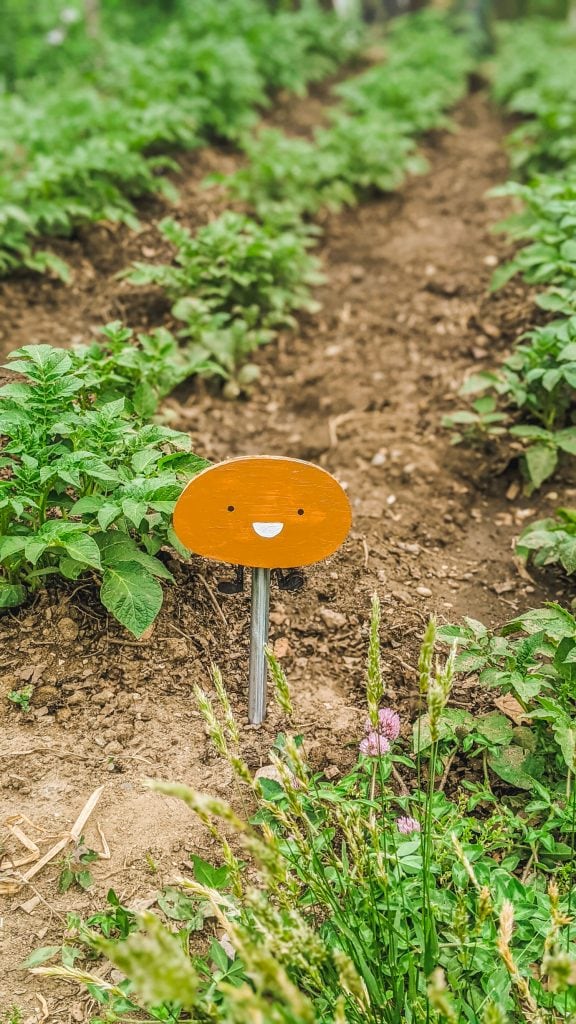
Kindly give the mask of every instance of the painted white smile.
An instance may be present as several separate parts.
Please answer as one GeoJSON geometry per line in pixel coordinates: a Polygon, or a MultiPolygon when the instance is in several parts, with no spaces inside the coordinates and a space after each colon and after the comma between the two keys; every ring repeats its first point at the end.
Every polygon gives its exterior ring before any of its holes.
{"type": "Polygon", "coordinates": [[[252,526],[255,532],[262,538],[273,538],[279,535],[283,529],[285,523],[279,522],[253,522],[252,526]]]}

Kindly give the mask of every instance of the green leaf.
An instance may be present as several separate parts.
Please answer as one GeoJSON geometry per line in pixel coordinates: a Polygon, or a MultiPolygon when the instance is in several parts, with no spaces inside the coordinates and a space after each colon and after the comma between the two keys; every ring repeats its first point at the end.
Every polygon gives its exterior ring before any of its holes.
{"type": "Polygon", "coordinates": [[[162,588],[156,580],[142,565],[134,561],[125,561],[105,568],[100,593],[101,601],[111,614],[136,637],[140,637],[154,621],[162,606],[163,596],[162,588]]]}
{"type": "Polygon", "coordinates": [[[27,541],[24,552],[27,560],[34,566],[35,566],[41,556],[50,545],[50,540],[44,540],[38,537],[33,537],[27,541]]]}
{"type": "Polygon", "coordinates": [[[27,597],[26,588],[21,584],[13,584],[4,580],[0,580],[0,608],[6,608],[17,607],[24,603],[27,597]]]}
{"type": "Polygon", "coordinates": [[[518,268],[514,262],[508,262],[496,269],[493,274],[490,286],[492,291],[498,290],[502,287],[518,272],[518,268]]]}
{"type": "Polygon", "coordinates": [[[227,866],[215,867],[195,854],[189,855],[193,865],[193,870],[196,881],[205,886],[219,891],[227,885],[229,872],[227,866]]]}
{"type": "Polygon", "coordinates": [[[562,640],[565,636],[572,637],[576,636],[576,619],[568,610],[556,604],[552,603],[543,608],[535,609],[525,613],[515,620],[508,624],[507,631],[512,632],[520,628],[525,629],[528,633],[543,632],[553,640],[562,640]]]}
{"type": "Polygon", "coordinates": [[[529,477],[536,490],[541,486],[543,482],[553,474],[556,468],[558,459],[557,452],[555,449],[547,445],[535,444],[527,449],[524,456],[529,477]]]}
{"type": "MultiPolygon", "coordinates": [[[[473,716],[467,711],[451,708],[445,708],[440,719],[438,726],[439,740],[455,739],[455,729],[460,726],[472,726],[474,722],[473,716]]],[[[413,725],[413,751],[415,755],[430,747],[432,742],[429,715],[425,714],[415,721],[413,725]]]]}
{"type": "Polygon", "coordinates": [[[173,528],[171,526],[167,528],[166,536],[168,541],[171,545],[182,558],[189,560],[191,556],[191,552],[181,543],[173,528]]]}
{"type": "Polygon", "coordinates": [[[61,873],[58,880],[58,890],[62,893],[66,893],[70,888],[74,882],[74,873],[68,868],[64,868],[61,873]]]}
{"type": "Polygon", "coordinates": [[[107,530],[110,525],[121,515],[121,509],[119,505],[111,502],[106,502],[100,509],[97,514],[98,523],[102,530],[107,530]]]}
{"type": "Polygon", "coordinates": [[[554,435],[554,441],[560,449],[572,455],[576,455],[576,428],[568,428],[568,429],[556,432],[554,435]]]}
{"type": "Polygon", "coordinates": [[[148,383],[143,381],[137,387],[134,392],[133,401],[133,406],[137,414],[144,419],[151,417],[154,413],[158,405],[158,398],[156,393],[148,383]]]}
{"type": "Polygon", "coordinates": [[[567,239],[560,247],[560,253],[563,259],[570,261],[576,261],[576,239],[567,239]]]}
{"type": "Polygon", "coordinates": [[[565,723],[554,728],[554,735],[556,740],[560,747],[567,768],[573,773],[576,769],[576,728],[565,723]]]}
{"type": "Polygon", "coordinates": [[[167,887],[160,895],[157,901],[160,908],[169,919],[173,920],[190,922],[195,930],[201,929],[205,919],[207,907],[206,903],[202,904],[196,899],[192,899],[173,887],[167,887]]]}
{"type": "Polygon", "coordinates": [[[133,539],[127,534],[121,531],[112,531],[108,533],[97,533],[96,538],[104,566],[114,566],[124,562],[136,562],[144,568],[153,576],[173,581],[173,576],[160,560],[141,550],[133,539]]]}
{"type": "Polygon", "coordinates": [[[61,946],[47,946],[35,949],[21,964],[21,969],[30,969],[38,966],[44,963],[60,952],[61,946]]]}
{"type": "Polygon", "coordinates": [[[476,730],[492,744],[497,745],[504,745],[509,744],[512,738],[512,724],[506,716],[498,713],[491,713],[476,718],[476,730]]]}
{"type": "Polygon", "coordinates": [[[59,570],[66,579],[75,580],[86,570],[86,566],[83,562],[78,562],[74,559],[64,555],[59,562],[59,570]]]}
{"type": "Polygon", "coordinates": [[[76,561],[95,569],[101,569],[102,567],[99,547],[94,539],[86,534],[79,534],[63,541],[63,546],[70,558],[76,561]]]}
{"type": "Polygon", "coordinates": [[[70,510],[70,515],[79,516],[88,513],[96,513],[100,510],[106,499],[102,496],[86,496],[81,498],[73,504],[70,510]]]}
{"type": "Polygon", "coordinates": [[[488,758],[488,763],[491,769],[504,781],[520,789],[533,790],[534,786],[534,778],[527,769],[530,765],[530,756],[521,746],[511,745],[488,758]]]}
{"type": "Polygon", "coordinates": [[[147,512],[147,502],[140,502],[132,498],[125,498],[121,503],[122,511],[125,517],[138,529],[147,512]]]}
{"type": "Polygon", "coordinates": [[[0,561],[5,561],[14,554],[18,553],[24,550],[27,540],[25,536],[4,536],[0,538],[0,561]]]}

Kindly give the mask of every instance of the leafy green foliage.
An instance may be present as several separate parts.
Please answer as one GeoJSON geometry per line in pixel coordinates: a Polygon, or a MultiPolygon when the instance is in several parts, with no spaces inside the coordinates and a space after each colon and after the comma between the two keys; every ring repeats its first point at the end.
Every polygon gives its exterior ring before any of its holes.
{"type": "MultiPolygon", "coordinates": [[[[282,734],[270,755],[280,781],[254,780],[238,749],[238,735],[225,692],[217,686],[222,724],[205,693],[201,703],[211,737],[218,735],[219,749],[258,807],[249,823],[225,802],[169,782],[150,783],[154,789],[185,801],[222,845],[224,864],[217,869],[194,857],[194,878],[179,880],[180,899],[217,918],[220,942],[206,935],[202,954],[189,952],[189,910],[168,915],[168,927],[152,913],[137,915],[137,928],[123,941],[106,941],[84,927],[80,931],[83,959],[101,953],[127,977],[119,985],[107,982],[108,971],[36,966],[35,972],[83,983],[101,1006],[105,1020],[209,1020],[221,1024],[261,1021],[270,1024],[413,1024],[428,1020],[477,1024],[524,1020],[523,1007],[530,1004],[532,1019],[568,1024],[576,1009],[575,946],[567,926],[571,899],[570,863],[574,844],[574,796],[552,792],[530,775],[530,794],[510,752],[525,750],[507,717],[492,712],[475,721],[464,712],[448,707],[455,655],[434,669],[434,627],[431,623],[420,662],[421,697],[426,703],[430,735],[416,746],[416,760],[387,746],[378,755],[363,754],[356,766],[336,783],[310,771],[300,742],[282,734]],[[470,784],[451,799],[443,792],[455,742],[490,759],[504,778],[509,759],[517,797],[502,801],[485,785],[470,784]],[[416,787],[399,797],[390,781],[395,764],[416,775],[416,787]],[[418,788],[423,775],[420,745],[429,753],[427,791],[418,788]],[[241,862],[228,841],[232,831],[235,849],[249,856],[249,865],[241,862]],[[470,813],[481,803],[482,816],[470,813]]],[[[551,608],[511,626],[516,630],[545,629],[547,637],[576,636],[576,627],[551,608]]],[[[495,650],[493,638],[471,619],[465,628],[446,627],[444,638],[477,647],[495,650]]],[[[517,670],[529,669],[539,643],[534,638],[531,648],[512,647],[517,670]]],[[[550,718],[564,760],[569,754],[569,740],[550,718]]],[[[392,723],[396,717],[390,708],[378,710],[378,721],[392,723]]],[[[370,665],[379,662],[372,629],[370,665]]],[[[569,672],[558,644],[559,672],[569,672]]]]}
{"type": "Polygon", "coordinates": [[[8,700],[22,711],[25,712],[29,710],[32,696],[34,691],[34,687],[31,685],[15,690],[10,691],[7,696],[8,700]]]}
{"type": "Polygon", "coordinates": [[[175,265],[136,263],[127,275],[132,284],[161,286],[174,303],[173,315],[187,325],[179,333],[184,338],[189,360],[227,375],[234,372],[241,356],[272,337],[271,329],[293,324],[292,310],[316,308],[310,298],[309,287],[320,280],[317,261],[309,254],[306,236],[293,230],[276,230],[272,225],[262,224],[242,214],[227,212],[192,235],[188,230],[172,220],[164,220],[160,226],[164,235],[176,248],[175,265]]]}
{"type": "Polygon", "coordinates": [[[516,273],[521,273],[527,283],[537,285],[551,284],[573,292],[576,284],[576,217],[574,213],[576,198],[576,178],[568,176],[563,178],[541,177],[524,185],[513,181],[492,191],[496,195],[511,195],[522,200],[522,210],[498,225],[498,230],[505,230],[514,240],[529,241],[516,254],[511,261],[498,268],[494,276],[494,287],[500,287],[516,273]]]}
{"type": "Polygon", "coordinates": [[[24,1016],[22,1010],[15,1005],[0,1014],[0,1024],[23,1024],[24,1016]]]}
{"type": "Polygon", "coordinates": [[[518,554],[527,559],[531,558],[535,566],[544,566],[552,564],[560,564],[568,575],[572,575],[576,570],[576,511],[571,509],[559,508],[554,517],[550,517],[530,523],[521,534],[517,547],[518,554]]]}
{"type": "Polygon", "coordinates": [[[496,100],[512,112],[523,116],[523,121],[510,137],[513,165],[528,177],[535,172],[567,169],[576,161],[576,37],[567,24],[546,19],[534,20],[500,26],[500,44],[496,63],[493,90],[496,100]]]}
{"type": "MultiPolygon", "coordinates": [[[[98,374],[93,371],[99,360],[91,350],[78,354],[43,345],[26,347],[11,354],[9,368],[25,377],[0,389],[0,432],[7,438],[2,449],[0,491],[0,607],[15,607],[49,575],[56,574],[74,580],[88,573],[100,580],[102,601],[110,612],[135,635],[141,635],[159,611],[163,594],[158,580],[173,578],[157,555],[162,545],[172,539],[170,515],[186,477],[206,464],[192,453],[188,436],[158,425],[144,425],[135,410],[145,382],[133,372],[133,365],[121,361],[114,374],[111,356],[105,361],[108,369],[100,392],[98,374]],[[110,388],[121,385],[126,397],[115,397],[110,388]]],[[[112,345],[121,328],[111,324],[107,336],[112,345]]]]}
{"type": "Polygon", "coordinates": [[[461,394],[483,396],[474,399],[472,409],[459,411],[444,418],[444,425],[455,431],[454,442],[507,434],[517,452],[517,438],[523,447],[520,462],[528,495],[553,475],[563,453],[576,456],[576,429],[573,425],[576,378],[576,234],[574,162],[576,150],[565,134],[571,117],[576,125],[576,101],[569,90],[574,71],[575,40],[558,26],[537,23],[502,31],[504,40],[496,64],[495,97],[513,110],[531,118],[514,133],[512,143],[517,165],[526,175],[538,170],[555,172],[530,177],[526,183],[512,181],[492,192],[520,200],[520,210],[496,227],[521,244],[513,258],[496,269],[492,287],[500,288],[518,273],[529,285],[549,287],[536,300],[539,307],[560,317],[523,334],[501,368],[493,372],[472,375],[462,388],[461,394]]]}
{"type": "Polygon", "coordinates": [[[77,345],[74,350],[86,365],[88,379],[97,390],[100,402],[111,401],[124,397],[130,411],[145,421],[156,412],[160,400],[182,382],[194,374],[214,372],[217,368],[214,363],[181,346],[168,330],[160,327],[148,335],[140,334],[135,338],[132,330],[123,326],[120,322],[114,322],[101,329],[99,339],[88,346],[77,345]]]}
{"type": "Polygon", "coordinates": [[[390,26],[387,39],[388,49],[386,61],[361,75],[336,86],[335,91],[343,100],[351,115],[361,118],[378,110],[396,129],[409,136],[451,126],[445,112],[460,99],[466,87],[467,74],[471,69],[471,58],[467,38],[456,35],[444,16],[433,10],[425,10],[417,15],[394,19],[390,26]]]}
{"type": "Polygon", "coordinates": [[[243,142],[250,162],[225,181],[231,193],[248,204],[261,216],[291,222],[325,208],[335,210],[344,205],[354,205],[362,195],[395,190],[408,174],[422,172],[427,164],[415,153],[414,136],[433,127],[445,126],[444,110],[455,102],[464,91],[470,60],[466,41],[454,35],[445,19],[427,12],[396,21],[391,31],[390,52],[386,62],[336,88],[343,101],[343,109],[333,114],[331,127],[317,129],[311,141],[287,138],[276,130],[263,131],[243,142]],[[422,74],[429,76],[422,87],[422,74]]]}
{"type": "MultiPolygon", "coordinates": [[[[114,19],[83,61],[65,60],[53,81],[41,75],[22,84],[19,91],[0,96],[0,182],[1,218],[0,273],[21,265],[37,270],[51,269],[63,275],[66,269],[50,252],[33,250],[32,240],[39,236],[69,235],[79,223],[117,220],[137,227],[133,200],[144,194],[160,191],[172,198],[176,195],[164,173],[178,166],[169,157],[158,154],[173,146],[192,148],[211,138],[236,138],[255,122],[256,109],[266,105],[269,90],[287,86],[303,92],[306,82],[328,73],[359,48],[359,29],[308,2],[302,10],[275,15],[263,0],[209,1],[191,11],[187,6],[169,20],[162,31],[140,45],[130,42],[132,26],[123,26],[128,38],[117,38],[114,19]],[[271,51],[269,39],[283,41],[271,51]]],[[[55,46],[76,44],[68,38],[55,46]]],[[[55,49],[44,41],[40,49],[55,49]]],[[[77,29],[85,39],[84,24],[77,29]]]]}
{"type": "Polygon", "coordinates": [[[576,378],[576,316],[571,316],[528,331],[520,339],[500,370],[472,375],[462,386],[460,394],[468,396],[482,394],[473,401],[471,410],[462,410],[444,417],[443,424],[454,431],[453,442],[458,443],[462,440],[483,440],[487,437],[508,434],[509,438],[520,439],[523,445],[522,465],[528,493],[537,488],[555,472],[561,452],[576,456],[576,429],[572,424],[576,378]]]}
{"type": "Polygon", "coordinates": [[[82,890],[89,890],[93,883],[93,876],[88,865],[98,860],[99,856],[97,852],[86,847],[82,836],[73,850],[65,856],[58,881],[58,890],[63,893],[68,891],[71,887],[76,886],[82,890]]]}
{"type": "MultiPolygon", "coordinates": [[[[464,626],[440,627],[438,636],[447,642],[457,643],[460,652],[456,660],[456,669],[461,672],[478,673],[480,685],[496,688],[504,694],[511,694],[523,711],[526,724],[513,732],[509,743],[504,739],[498,742],[499,752],[492,750],[488,763],[494,772],[510,784],[537,792],[544,801],[550,802],[550,794],[560,795],[575,771],[574,744],[576,737],[576,621],[571,613],[557,605],[552,605],[525,613],[494,632],[470,618],[464,626]]],[[[531,547],[530,535],[521,539],[521,545],[525,550],[531,547]]]]}

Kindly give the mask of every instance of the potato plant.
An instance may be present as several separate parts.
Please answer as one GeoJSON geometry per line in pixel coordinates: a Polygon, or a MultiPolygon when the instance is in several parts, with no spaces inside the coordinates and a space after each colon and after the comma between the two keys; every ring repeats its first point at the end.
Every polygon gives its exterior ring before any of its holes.
{"type": "Polygon", "coordinates": [[[1,452],[0,509],[0,608],[17,607],[52,575],[74,581],[85,576],[98,580],[101,601],[112,615],[138,637],[155,618],[162,604],[162,589],[159,581],[173,578],[158,555],[165,542],[179,546],[172,533],[170,514],[186,478],[206,464],[191,452],[189,436],[155,424],[145,424],[133,408],[139,384],[127,396],[107,400],[105,382],[101,392],[92,359],[46,345],[29,346],[12,353],[8,367],[25,378],[0,388],[0,431],[6,439],[1,452]]]}
{"type": "Polygon", "coordinates": [[[173,302],[173,316],[186,325],[180,331],[190,362],[204,363],[225,376],[234,375],[240,362],[250,351],[273,337],[273,332],[280,327],[294,325],[293,311],[317,308],[310,295],[310,287],[321,280],[317,261],[308,251],[310,242],[305,233],[257,221],[245,215],[228,211],[193,234],[173,220],[163,220],[160,230],[175,248],[174,264],[170,265],[135,263],[125,276],[134,284],[142,286],[155,285],[162,287],[173,302]]]}
{"type": "Polygon", "coordinates": [[[504,31],[504,42],[496,63],[494,94],[512,111],[528,115],[528,119],[511,137],[512,152],[518,154],[518,143],[521,136],[521,157],[515,161],[518,170],[529,177],[527,181],[511,181],[492,191],[496,195],[508,195],[519,201],[520,209],[496,227],[520,244],[514,256],[494,272],[493,289],[501,288],[517,274],[529,285],[548,288],[537,296],[537,306],[557,317],[523,334],[501,367],[492,372],[472,375],[460,391],[464,395],[478,395],[470,409],[460,410],[445,417],[444,424],[454,431],[454,442],[506,436],[522,445],[521,465],[527,494],[540,487],[555,471],[563,454],[576,455],[576,429],[574,425],[576,378],[576,219],[574,215],[576,192],[576,152],[560,142],[571,116],[576,120],[576,101],[570,93],[564,94],[567,82],[564,70],[570,67],[568,82],[575,66],[567,61],[576,54],[575,40],[553,27],[530,25],[520,28],[513,38],[504,31]],[[478,402],[487,415],[479,415],[478,402]],[[532,176],[532,170],[547,172],[532,176]]]}

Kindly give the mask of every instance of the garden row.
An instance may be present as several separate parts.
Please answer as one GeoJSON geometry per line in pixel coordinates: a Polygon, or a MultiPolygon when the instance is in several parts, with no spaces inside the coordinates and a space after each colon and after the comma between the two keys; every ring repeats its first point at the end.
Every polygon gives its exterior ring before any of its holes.
{"type": "MultiPolygon", "coordinates": [[[[535,290],[535,303],[542,312],[534,316],[538,325],[523,334],[499,370],[471,375],[461,390],[464,395],[478,395],[470,409],[447,417],[446,423],[459,431],[455,439],[507,438],[516,450],[521,442],[520,464],[528,495],[553,475],[563,454],[576,455],[575,401],[576,367],[576,41],[561,24],[542,22],[506,30],[495,67],[494,98],[508,110],[522,119],[510,138],[512,165],[517,177],[494,193],[513,196],[520,209],[498,227],[521,244],[513,259],[495,271],[493,287],[498,289],[517,274],[535,290]]],[[[557,517],[530,524],[521,537],[519,551],[524,558],[533,555],[537,566],[559,562],[569,575],[576,569],[576,510],[561,509],[557,517]]]]}
{"type": "Polygon", "coordinates": [[[252,212],[245,214],[228,212],[193,235],[171,220],[161,227],[176,249],[175,266],[135,265],[127,274],[137,284],[159,283],[174,302],[173,314],[183,325],[176,338],[164,328],[136,339],[120,324],[108,325],[100,344],[64,351],[47,346],[28,346],[12,354],[8,365],[26,379],[8,384],[0,391],[0,430],[7,439],[2,455],[3,478],[0,482],[0,607],[16,607],[51,574],[75,580],[87,572],[99,578],[102,603],[121,623],[138,636],[152,623],[162,604],[162,588],[157,579],[171,579],[158,553],[166,543],[185,556],[170,528],[171,511],[186,479],[205,462],[189,452],[189,437],[151,423],[160,398],[193,372],[232,373],[249,351],[291,322],[291,313],[310,304],[309,288],[319,276],[317,263],[308,250],[318,230],[309,220],[312,214],[358,201],[364,194],[397,186],[408,172],[424,166],[414,150],[417,133],[447,123],[444,112],[464,92],[469,61],[465,41],[454,36],[439,16],[427,14],[397,23],[389,38],[389,60],[337,88],[343,103],[333,111],[330,127],[318,130],[310,143],[263,131],[246,141],[247,165],[224,183],[234,197],[240,196],[252,212]],[[427,86],[425,108],[417,100],[424,66],[427,86]]]}
{"type": "Polygon", "coordinates": [[[66,277],[69,269],[49,250],[35,247],[36,239],[70,234],[79,223],[120,221],[136,228],[135,198],[159,191],[174,199],[176,193],[165,173],[178,167],[169,151],[195,148],[210,140],[239,140],[278,89],[305,92],[306,84],[326,76],[359,51],[362,35],[357,23],[341,19],[310,2],[297,11],[272,12],[264,0],[233,0],[225,5],[209,0],[182,9],[138,44],[129,41],[135,28],[119,33],[115,20],[88,46],[79,10],[65,8],[74,23],[47,35],[32,76],[12,82],[13,91],[0,94],[0,273],[22,266],[38,270],[49,268],[66,277]]]}

